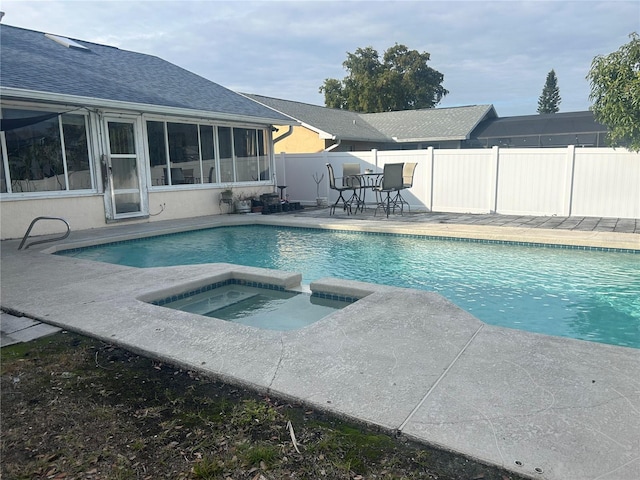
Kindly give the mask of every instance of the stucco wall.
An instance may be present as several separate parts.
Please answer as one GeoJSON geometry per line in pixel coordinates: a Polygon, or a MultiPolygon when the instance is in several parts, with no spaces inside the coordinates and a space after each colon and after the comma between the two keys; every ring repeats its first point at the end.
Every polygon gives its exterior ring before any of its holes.
{"type": "MultiPolygon", "coordinates": [[[[2,240],[22,238],[32,220],[40,216],[63,217],[70,225],[72,231],[109,227],[121,223],[117,222],[106,223],[103,195],[91,195],[91,196],[13,200],[0,202],[0,236],[2,240]]],[[[220,188],[215,189],[207,189],[149,192],[149,216],[136,219],[126,219],[127,223],[142,223],[228,213],[226,205],[219,206],[220,188]]],[[[30,236],[63,233],[66,228],[61,222],[44,220],[37,222],[30,236]]],[[[260,193],[271,192],[274,188],[264,187],[238,187],[233,189],[235,195],[245,194],[259,197],[260,193]]]]}
{"type": "MultiPolygon", "coordinates": [[[[22,238],[33,219],[40,216],[63,217],[70,225],[72,230],[80,230],[106,226],[103,199],[102,195],[60,198],[26,199],[0,202],[0,215],[1,239],[22,238]]],[[[62,233],[66,231],[66,227],[59,221],[42,221],[37,222],[32,231],[31,236],[53,233],[62,233]]]]}
{"type": "MultiPolygon", "coordinates": [[[[325,148],[324,141],[320,139],[318,133],[312,131],[302,126],[294,126],[292,134],[285,138],[274,144],[274,149],[275,153],[287,152],[288,153],[313,153],[322,151],[325,148]]],[[[274,139],[288,131],[289,126],[277,126],[279,131],[272,134],[274,139]]]]}

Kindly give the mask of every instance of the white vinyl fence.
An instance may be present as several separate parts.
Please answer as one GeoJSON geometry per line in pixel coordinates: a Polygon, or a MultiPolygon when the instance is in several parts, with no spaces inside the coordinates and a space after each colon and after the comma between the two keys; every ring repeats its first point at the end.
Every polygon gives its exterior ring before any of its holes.
{"type": "Polygon", "coordinates": [[[564,148],[526,148],[458,149],[454,150],[438,149],[403,151],[327,152],[312,154],[280,154],[276,156],[277,185],[286,185],[290,201],[298,201],[305,205],[315,204],[317,196],[328,198],[330,205],[338,196],[329,188],[327,162],[333,165],[336,177],[341,177],[342,163],[361,163],[361,172],[368,167],[380,173],[386,163],[417,162],[413,187],[403,194],[413,210],[422,211],[472,213],[494,213],[516,215],[617,217],[624,218],[640,218],[640,154],[623,149],[599,148],[577,148],[571,146],[564,148]],[[317,193],[313,173],[324,176],[317,193]]]}

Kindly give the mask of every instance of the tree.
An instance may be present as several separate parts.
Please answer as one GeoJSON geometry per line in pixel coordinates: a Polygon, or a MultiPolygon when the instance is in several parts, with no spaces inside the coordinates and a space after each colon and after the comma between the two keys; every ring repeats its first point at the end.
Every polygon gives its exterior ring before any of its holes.
{"type": "Polygon", "coordinates": [[[557,78],[554,70],[552,69],[547,75],[544,87],[538,101],[538,107],[537,111],[539,114],[556,113],[559,111],[559,105],[561,100],[557,83],[557,78]]]}
{"type": "Polygon", "coordinates": [[[426,52],[422,53],[397,44],[387,49],[381,61],[378,52],[371,47],[358,48],[355,53],[347,53],[347,59],[342,64],[349,73],[342,81],[335,79],[326,79],[319,90],[325,97],[325,106],[365,113],[427,108],[431,108],[438,104],[448,92],[442,85],[444,75],[427,65],[431,55],[426,52]]]}
{"type": "Polygon", "coordinates": [[[591,92],[589,98],[593,103],[591,108],[597,121],[608,127],[609,131],[609,141],[612,146],[626,146],[633,151],[640,151],[640,38],[636,32],[629,35],[631,40],[617,51],[605,56],[596,56],[592,62],[591,68],[587,76],[591,86],[591,92]]]}

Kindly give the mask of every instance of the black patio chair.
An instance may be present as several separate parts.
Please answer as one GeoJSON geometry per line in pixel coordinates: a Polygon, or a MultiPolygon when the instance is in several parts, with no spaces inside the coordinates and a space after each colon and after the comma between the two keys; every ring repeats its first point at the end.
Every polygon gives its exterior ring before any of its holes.
{"type": "Polygon", "coordinates": [[[353,186],[349,185],[338,186],[336,183],[336,179],[333,168],[331,164],[327,163],[326,165],[328,169],[329,183],[330,189],[335,190],[339,193],[339,196],[335,203],[330,207],[330,215],[335,213],[335,208],[342,200],[343,210],[349,214],[351,214],[351,203],[344,198],[343,193],[348,190],[353,190],[353,186]]]}

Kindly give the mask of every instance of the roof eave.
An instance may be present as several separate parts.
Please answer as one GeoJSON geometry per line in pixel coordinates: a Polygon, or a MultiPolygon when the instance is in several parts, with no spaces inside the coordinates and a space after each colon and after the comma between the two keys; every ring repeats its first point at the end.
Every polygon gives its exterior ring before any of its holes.
{"type": "Polygon", "coordinates": [[[98,108],[109,108],[132,111],[139,113],[150,113],[203,118],[214,120],[224,120],[233,122],[252,123],[271,125],[298,125],[298,122],[292,120],[232,114],[202,110],[146,104],[79,96],[21,89],[10,87],[0,87],[0,97],[26,101],[38,101],[65,104],[75,106],[98,108]]]}
{"type": "Polygon", "coordinates": [[[320,139],[325,140],[336,140],[337,136],[329,132],[324,131],[318,128],[304,122],[297,120],[298,124],[305,128],[314,132],[318,134],[320,139]]]}
{"type": "Polygon", "coordinates": [[[440,136],[436,137],[427,137],[405,138],[401,138],[393,137],[393,140],[397,143],[404,143],[427,142],[450,141],[461,141],[466,140],[470,137],[464,136],[440,136]]]}

